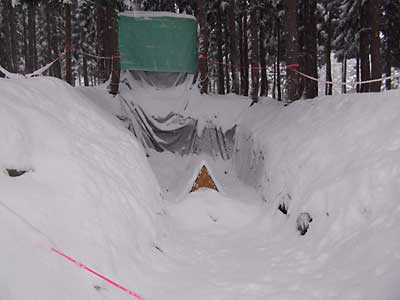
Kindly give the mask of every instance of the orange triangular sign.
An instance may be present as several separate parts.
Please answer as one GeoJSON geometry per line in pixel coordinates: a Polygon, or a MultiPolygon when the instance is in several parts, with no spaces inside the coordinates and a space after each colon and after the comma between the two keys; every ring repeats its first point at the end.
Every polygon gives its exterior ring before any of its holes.
{"type": "Polygon", "coordinates": [[[192,187],[191,192],[197,191],[198,189],[202,188],[206,188],[213,189],[217,191],[218,191],[218,189],[214,181],[210,175],[205,165],[203,165],[192,187]]]}

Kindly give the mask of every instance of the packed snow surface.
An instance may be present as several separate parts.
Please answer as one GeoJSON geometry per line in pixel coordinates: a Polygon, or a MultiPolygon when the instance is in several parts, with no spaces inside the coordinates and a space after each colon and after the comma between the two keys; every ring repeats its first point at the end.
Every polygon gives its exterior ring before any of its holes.
{"type": "Polygon", "coordinates": [[[146,88],[136,90],[135,96],[149,114],[163,116],[172,111],[199,119],[200,124],[212,120],[227,128],[238,125],[234,158],[228,161],[200,155],[181,156],[171,153],[150,151],[147,159],[140,145],[114,116],[123,114],[117,98],[109,97],[103,89],[73,89],[55,78],[1,79],[0,131],[5,147],[0,148],[0,169],[25,169],[31,171],[19,177],[0,176],[1,197],[0,202],[0,299],[14,300],[29,299],[134,299],[48,250],[55,247],[150,300],[263,299],[279,300],[346,299],[397,300],[400,296],[400,189],[400,93],[396,91],[379,94],[337,96],[297,102],[286,107],[270,99],[265,99],[250,108],[245,98],[233,96],[202,96],[196,91],[179,88],[165,90],[165,104],[162,99],[163,91],[146,88]],[[205,159],[221,192],[202,190],[192,194],[183,193],[193,182],[193,175],[205,159]],[[302,213],[309,213],[313,219],[305,236],[296,231],[296,219],[302,213]],[[287,216],[277,209],[283,202],[288,210],[287,216]]]}

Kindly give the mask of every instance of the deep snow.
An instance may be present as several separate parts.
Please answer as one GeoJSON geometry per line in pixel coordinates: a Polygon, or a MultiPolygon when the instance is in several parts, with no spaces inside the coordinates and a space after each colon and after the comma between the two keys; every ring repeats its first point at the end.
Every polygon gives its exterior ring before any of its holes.
{"type": "Polygon", "coordinates": [[[153,242],[156,236],[155,214],[160,205],[160,193],[154,176],[149,168],[142,148],[122,126],[119,122],[99,109],[80,93],[59,80],[48,78],[34,78],[18,80],[0,80],[0,134],[2,141],[0,152],[0,167],[2,171],[0,178],[0,267],[0,300],[42,299],[120,299],[125,295],[50,251],[50,247],[54,247],[122,283],[141,290],[139,282],[146,275],[142,270],[152,268],[153,242]],[[33,170],[20,177],[10,178],[3,172],[6,168],[33,170]],[[100,290],[93,288],[99,286],[100,290]]]}
{"type": "Polygon", "coordinates": [[[398,299],[400,295],[400,204],[398,199],[400,173],[400,93],[396,91],[379,94],[335,96],[297,102],[286,107],[268,98],[249,109],[247,98],[232,96],[201,96],[194,90],[179,89],[163,91],[138,89],[135,96],[148,113],[161,116],[172,110],[200,119],[203,124],[210,120],[228,128],[234,123],[239,125],[234,159],[228,161],[202,156],[180,156],[169,153],[149,152],[148,162],[140,145],[113,115],[122,114],[118,99],[107,95],[104,88],[71,88],[55,78],[0,80],[0,111],[1,133],[5,140],[0,152],[0,168],[24,168],[33,170],[20,177],[1,176],[0,229],[0,299],[129,299],[129,296],[50,252],[49,247],[56,247],[149,299],[296,299],[398,299]],[[222,193],[204,190],[187,196],[186,192],[202,160],[206,160],[218,185],[222,186],[222,193]],[[296,217],[304,211],[314,218],[306,235],[301,237],[296,230],[296,217]],[[290,213],[284,216],[276,207],[284,201],[290,213]]]}

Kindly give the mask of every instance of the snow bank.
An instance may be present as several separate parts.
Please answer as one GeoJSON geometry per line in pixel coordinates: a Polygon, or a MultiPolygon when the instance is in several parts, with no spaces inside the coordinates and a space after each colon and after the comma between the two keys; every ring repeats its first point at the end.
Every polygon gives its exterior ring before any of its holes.
{"type": "Polygon", "coordinates": [[[276,206],[284,200],[289,206],[289,212],[293,214],[302,211],[307,211],[323,220],[331,218],[340,218],[343,226],[366,224],[386,213],[392,214],[400,205],[397,198],[400,191],[400,163],[399,159],[400,149],[400,112],[399,91],[380,94],[356,95],[336,97],[323,97],[316,100],[300,101],[285,107],[275,102],[268,102],[249,109],[241,124],[238,150],[242,152],[236,156],[239,172],[244,178],[244,168],[252,168],[251,163],[243,163],[243,159],[250,157],[264,163],[263,171],[259,170],[257,175],[250,179],[262,184],[262,194],[276,206]],[[249,140],[254,140],[249,154],[249,140]]]}
{"type": "Polygon", "coordinates": [[[313,100],[295,102],[286,107],[269,99],[249,109],[240,124],[234,165],[240,178],[258,189],[272,209],[268,217],[271,237],[277,238],[276,232],[280,232],[280,247],[303,253],[313,253],[318,265],[322,264],[326,288],[330,287],[329,281],[336,282],[336,294],[332,294],[333,299],[394,299],[400,295],[400,290],[396,282],[400,276],[400,200],[400,93],[395,91],[379,94],[354,94],[345,96],[323,97],[313,100]],[[309,213],[313,219],[306,237],[300,237],[296,231],[296,218],[303,212],[309,213]],[[288,207],[288,216],[284,216],[277,209],[282,202],[288,207]]]}
{"type": "Polygon", "coordinates": [[[151,268],[153,243],[156,234],[155,213],[160,204],[158,184],[148,165],[141,147],[126,129],[116,120],[91,103],[83,94],[58,79],[43,78],[0,80],[0,133],[3,145],[0,149],[0,225],[0,298],[9,300],[36,299],[120,299],[125,296],[120,291],[51,252],[49,248],[54,247],[60,250],[124,285],[140,293],[142,289],[143,269],[151,268]],[[4,169],[31,170],[22,176],[13,178],[6,175],[4,169]]]}

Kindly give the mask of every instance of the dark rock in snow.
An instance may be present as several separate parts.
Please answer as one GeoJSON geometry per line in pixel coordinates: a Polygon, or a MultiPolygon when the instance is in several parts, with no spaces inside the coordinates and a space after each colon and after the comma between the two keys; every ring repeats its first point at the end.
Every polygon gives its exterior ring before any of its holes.
{"type": "Polygon", "coordinates": [[[26,173],[27,171],[28,170],[24,170],[10,169],[6,169],[7,172],[10,177],[18,177],[26,173]]]}
{"type": "Polygon", "coordinates": [[[300,213],[300,214],[296,221],[297,229],[300,233],[301,235],[305,235],[307,233],[309,226],[309,222],[310,224],[313,220],[309,213],[300,213]]]}
{"type": "Polygon", "coordinates": [[[278,207],[278,210],[282,212],[283,214],[287,215],[288,211],[288,208],[285,203],[280,203],[278,207]]]}

